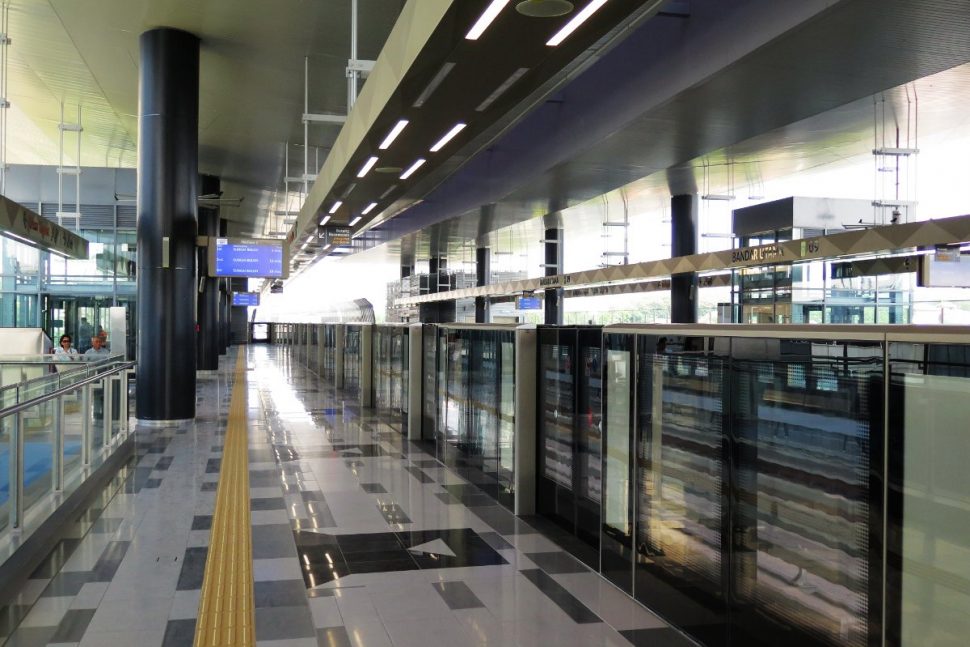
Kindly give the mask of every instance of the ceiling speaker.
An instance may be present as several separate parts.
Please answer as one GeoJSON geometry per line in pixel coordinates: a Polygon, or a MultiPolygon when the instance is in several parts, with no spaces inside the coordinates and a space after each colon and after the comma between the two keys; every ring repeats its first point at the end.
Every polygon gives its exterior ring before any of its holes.
{"type": "Polygon", "coordinates": [[[573,3],[567,0],[524,0],[516,5],[516,11],[523,15],[531,17],[555,17],[564,15],[570,13],[574,7],[573,3]]]}

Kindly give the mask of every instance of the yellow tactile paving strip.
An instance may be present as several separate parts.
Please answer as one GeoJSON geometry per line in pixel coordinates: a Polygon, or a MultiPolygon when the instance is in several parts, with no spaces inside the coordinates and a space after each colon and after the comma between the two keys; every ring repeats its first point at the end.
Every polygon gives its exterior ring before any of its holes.
{"type": "Polygon", "coordinates": [[[195,647],[235,646],[240,647],[254,646],[254,601],[252,571],[252,547],[251,542],[246,389],[246,361],[244,352],[240,352],[236,367],[212,525],[209,550],[207,556],[194,642],[195,647]]]}

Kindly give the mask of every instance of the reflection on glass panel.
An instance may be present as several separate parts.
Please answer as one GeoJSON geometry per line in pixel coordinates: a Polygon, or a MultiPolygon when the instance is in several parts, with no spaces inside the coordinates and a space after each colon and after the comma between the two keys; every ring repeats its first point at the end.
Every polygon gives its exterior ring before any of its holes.
{"type": "Polygon", "coordinates": [[[601,425],[602,389],[601,360],[602,352],[599,346],[581,345],[581,382],[580,395],[576,413],[577,425],[579,433],[578,461],[579,479],[579,494],[594,502],[599,503],[601,499],[602,482],[601,473],[601,425]]]}
{"type": "Polygon", "coordinates": [[[80,466],[81,459],[83,414],[81,410],[81,389],[63,397],[63,410],[64,456],[65,474],[69,473],[80,466]]]}
{"type": "Polygon", "coordinates": [[[422,342],[423,350],[423,364],[424,378],[422,414],[422,439],[428,439],[433,438],[437,416],[438,399],[437,376],[438,369],[437,362],[437,329],[432,326],[425,326],[423,330],[422,342]]]}
{"type": "Polygon", "coordinates": [[[739,598],[789,627],[796,627],[828,644],[864,646],[868,641],[869,447],[875,421],[881,420],[881,397],[871,392],[872,378],[882,376],[882,346],[769,339],[748,340],[736,339],[732,343],[734,361],[731,379],[735,426],[733,432],[739,443],[738,503],[735,515],[736,531],[743,539],[735,569],[739,598]]]}
{"type": "Polygon", "coordinates": [[[629,475],[630,455],[629,450],[630,430],[630,385],[631,355],[628,351],[608,350],[606,355],[607,421],[607,449],[605,460],[606,485],[603,509],[604,523],[608,530],[613,530],[624,536],[629,536],[631,532],[629,509],[630,489],[629,475]]]}
{"type": "Polygon", "coordinates": [[[52,486],[52,470],[54,438],[53,430],[54,422],[54,404],[52,400],[26,409],[20,417],[21,431],[24,437],[24,451],[22,480],[24,491],[24,510],[28,509],[34,503],[49,493],[52,486]]]}
{"type": "Polygon", "coordinates": [[[5,528],[8,524],[10,508],[9,500],[10,494],[10,474],[9,470],[10,460],[9,452],[11,441],[12,426],[14,423],[14,416],[8,416],[0,419],[0,529],[5,528]]]}
{"type": "Polygon", "coordinates": [[[514,342],[505,340],[501,344],[500,409],[499,414],[500,418],[498,444],[499,458],[498,473],[500,492],[513,493],[514,456],[515,388],[515,363],[514,342]]]}
{"type": "MultiPolygon", "coordinates": [[[[902,551],[900,644],[906,647],[938,647],[965,644],[970,633],[970,481],[966,458],[970,455],[970,436],[967,422],[970,418],[970,345],[932,344],[891,344],[890,354],[893,396],[890,400],[890,418],[893,437],[902,440],[903,460],[893,480],[897,491],[902,491],[902,551]]],[[[893,518],[891,524],[898,527],[899,519],[893,518]]],[[[899,546],[891,548],[898,554],[899,546]]]]}
{"type": "Polygon", "coordinates": [[[726,359],[705,353],[704,338],[648,337],[640,341],[639,388],[639,430],[637,450],[637,486],[638,498],[637,561],[667,579],[673,574],[681,586],[700,586],[705,590],[718,592],[721,580],[722,542],[721,536],[722,494],[724,475],[721,455],[723,434],[722,390],[726,359]]]}
{"type": "Polygon", "coordinates": [[[575,397],[571,347],[559,344],[542,344],[541,349],[540,365],[542,389],[543,447],[543,476],[568,489],[572,489],[573,467],[573,437],[572,420],[575,403],[575,397]]]}

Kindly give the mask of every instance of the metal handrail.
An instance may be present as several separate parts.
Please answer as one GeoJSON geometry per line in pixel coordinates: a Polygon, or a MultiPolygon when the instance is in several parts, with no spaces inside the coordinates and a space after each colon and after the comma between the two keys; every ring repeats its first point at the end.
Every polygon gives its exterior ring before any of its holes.
{"type": "MultiPolygon", "coordinates": [[[[118,360],[110,360],[108,361],[87,359],[89,360],[82,360],[52,361],[47,364],[61,366],[70,366],[73,370],[59,371],[56,373],[43,375],[20,382],[14,382],[0,387],[0,396],[9,391],[13,391],[25,387],[29,388],[42,381],[47,380],[51,380],[52,376],[56,376],[59,384],[61,378],[73,377],[78,373],[87,372],[93,368],[96,371],[100,368],[116,362],[118,360]]],[[[8,362],[0,361],[0,364],[18,365],[18,362],[8,362]]],[[[44,366],[45,364],[37,362],[36,366],[44,366]]],[[[114,357],[123,357],[120,353],[114,357]]]]}
{"type": "Polygon", "coordinates": [[[25,402],[16,404],[0,410],[0,418],[15,414],[59,397],[63,395],[70,394],[78,390],[78,388],[97,382],[107,377],[128,369],[134,366],[137,363],[133,361],[124,362],[109,370],[96,373],[89,377],[74,383],[70,385],[32,399],[25,402]]]}

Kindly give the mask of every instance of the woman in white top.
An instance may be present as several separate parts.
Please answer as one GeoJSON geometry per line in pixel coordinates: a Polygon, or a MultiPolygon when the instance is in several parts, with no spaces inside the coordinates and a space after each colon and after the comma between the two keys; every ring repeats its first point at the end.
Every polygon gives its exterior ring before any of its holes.
{"type": "Polygon", "coordinates": [[[58,359],[69,359],[73,360],[79,357],[78,351],[72,347],[72,339],[70,335],[64,333],[59,340],[59,346],[55,349],[54,354],[58,359]]]}

